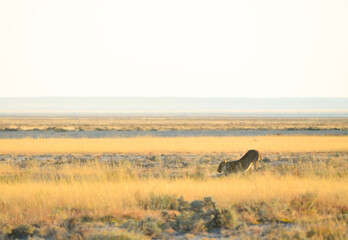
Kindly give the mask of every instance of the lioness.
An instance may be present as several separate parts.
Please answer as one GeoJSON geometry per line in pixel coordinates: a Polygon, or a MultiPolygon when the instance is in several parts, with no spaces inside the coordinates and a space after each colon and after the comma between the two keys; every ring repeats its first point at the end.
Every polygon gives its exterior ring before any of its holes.
{"type": "Polygon", "coordinates": [[[257,163],[261,158],[261,156],[259,152],[255,150],[250,150],[239,160],[226,162],[226,160],[220,163],[217,170],[220,173],[224,173],[224,174],[241,172],[241,171],[245,173],[252,169],[256,169],[257,167],[257,163]]]}

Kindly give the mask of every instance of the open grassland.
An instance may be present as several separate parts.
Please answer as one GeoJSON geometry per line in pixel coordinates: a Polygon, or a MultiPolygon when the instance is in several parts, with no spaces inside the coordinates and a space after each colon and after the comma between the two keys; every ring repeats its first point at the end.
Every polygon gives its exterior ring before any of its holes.
{"type": "Polygon", "coordinates": [[[34,130],[45,131],[86,131],[97,130],[101,131],[105,130],[126,131],[139,130],[150,131],[160,131],[167,130],[171,131],[182,130],[261,130],[259,129],[272,130],[348,130],[348,118],[279,118],[239,117],[220,116],[220,117],[195,116],[177,117],[172,116],[152,117],[144,117],[140,116],[128,117],[114,116],[116,117],[92,117],[0,117],[0,130],[6,130],[13,131],[26,130],[30,131],[34,130]]]}
{"type": "Polygon", "coordinates": [[[200,154],[216,152],[245,152],[250,149],[257,149],[262,152],[348,152],[348,136],[257,136],[255,137],[158,137],[113,138],[93,139],[68,139],[64,138],[56,139],[0,139],[0,153],[5,154],[19,154],[58,153],[98,153],[102,152],[117,153],[137,153],[146,154],[153,153],[157,154],[166,153],[193,153],[200,154]]]}
{"type": "MultiPolygon", "coordinates": [[[[0,240],[5,239],[147,239],[151,238],[164,239],[213,238],[262,239],[348,239],[348,136],[258,136],[254,137],[149,137],[82,139],[61,138],[37,139],[0,139],[0,240]],[[263,157],[259,169],[251,173],[226,176],[217,175],[217,165],[224,160],[239,160],[248,149],[258,149],[263,157]]],[[[208,130],[265,129],[301,130],[326,129],[347,130],[347,119],[285,118],[176,117],[98,118],[31,118],[0,118],[0,129],[13,131],[20,130],[60,131],[80,130],[208,130]]]]}
{"type": "Polygon", "coordinates": [[[239,159],[244,152],[225,154],[184,155],[173,154],[169,155],[108,154],[84,155],[63,154],[59,155],[0,155],[0,238],[41,237],[47,239],[130,239],[157,238],[164,239],[179,238],[184,239],[197,234],[202,237],[238,237],[244,239],[270,238],[275,239],[287,238],[336,239],[346,239],[348,235],[347,229],[348,213],[348,153],[264,153],[260,169],[250,174],[243,174],[215,177],[217,165],[223,160],[239,159]]]}
{"type": "MultiPolygon", "coordinates": [[[[106,215],[123,216],[129,214],[135,217],[141,217],[148,213],[153,214],[148,207],[155,211],[155,207],[147,206],[151,200],[151,196],[183,196],[185,200],[191,201],[209,196],[213,198],[221,208],[228,208],[232,204],[239,205],[276,200],[282,202],[286,202],[308,192],[315,193],[317,203],[325,210],[332,210],[336,213],[348,209],[348,188],[347,184],[348,178],[333,179],[301,178],[289,176],[283,177],[265,174],[255,176],[243,177],[237,176],[208,180],[182,179],[178,180],[160,179],[120,180],[116,181],[96,180],[92,181],[86,180],[82,182],[77,180],[69,181],[29,181],[0,184],[1,219],[4,222],[16,224],[21,223],[51,222],[55,220],[62,220],[70,215],[70,211],[75,211],[97,217],[101,217],[106,215]]],[[[293,220],[301,217],[305,219],[311,216],[301,216],[296,213],[284,216],[280,213],[278,217],[286,217],[293,220]]],[[[250,220],[256,222],[257,218],[250,220]]]]}

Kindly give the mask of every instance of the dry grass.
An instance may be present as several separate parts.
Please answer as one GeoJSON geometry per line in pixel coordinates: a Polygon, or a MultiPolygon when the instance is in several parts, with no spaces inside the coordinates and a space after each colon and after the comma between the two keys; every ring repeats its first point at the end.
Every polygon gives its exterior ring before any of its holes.
{"type": "MultiPolygon", "coordinates": [[[[285,238],[307,238],[311,236],[330,239],[344,239],[347,235],[346,225],[348,209],[348,175],[347,168],[348,136],[259,136],[257,137],[194,137],[182,138],[150,137],[95,139],[0,139],[0,204],[0,239],[16,238],[20,229],[27,232],[26,237],[33,233],[33,228],[43,230],[47,225],[51,225],[47,234],[41,232],[36,235],[51,239],[55,232],[63,231],[61,238],[87,238],[89,233],[72,233],[86,227],[83,219],[93,219],[93,225],[98,225],[102,219],[117,219],[115,227],[120,227],[125,218],[140,218],[151,216],[161,220],[161,210],[175,211],[177,208],[168,208],[181,195],[188,201],[202,199],[207,196],[212,197],[219,208],[236,209],[232,212],[242,223],[236,228],[230,233],[242,238],[257,239],[263,231],[265,237],[276,239],[285,238]],[[237,159],[250,148],[259,149],[264,159],[261,170],[245,175],[241,174],[215,178],[210,175],[216,173],[217,164],[224,159],[237,159]],[[279,230],[273,227],[279,222],[292,224],[279,230]],[[74,220],[80,221],[78,227],[72,228],[74,220]],[[32,154],[45,154],[40,156],[32,154]]],[[[93,130],[97,128],[116,130],[181,130],[194,129],[199,130],[216,129],[329,129],[334,128],[347,129],[347,119],[236,119],[222,118],[34,118],[0,118],[0,129],[9,128],[27,130],[38,129],[93,130]]],[[[113,239],[122,233],[98,232],[92,234],[92,239],[113,239]]],[[[143,238],[124,231],[125,236],[129,234],[128,239],[143,238]]],[[[102,225],[103,228],[111,230],[109,225],[102,225]]]]}
{"type": "Polygon", "coordinates": [[[144,216],[147,211],[141,208],[138,203],[139,199],[145,202],[151,193],[158,195],[166,194],[179,196],[183,196],[188,200],[201,199],[206,196],[211,196],[222,207],[227,207],[233,204],[260,202],[266,202],[275,199],[285,202],[307,192],[313,192],[318,193],[317,201],[324,208],[338,207],[348,209],[348,191],[347,178],[333,179],[300,178],[291,176],[281,177],[266,174],[262,175],[242,177],[238,176],[200,181],[189,179],[176,180],[162,179],[132,180],[132,179],[116,181],[73,181],[69,182],[51,181],[32,181],[13,183],[0,183],[0,221],[13,224],[23,223],[50,222],[67,218],[75,214],[87,214],[93,216],[102,216],[111,214],[117,216],[123,216],[129,214],[136,217],[144,216]]]}
{"type": "MultiPolygon", "coordinates": [[[[14,224],[44,222],[52,223],[63,220],[69,217],[87,215],[95,217],[99,217],[107,215],[141,217],[148,215],[158,216],[159,212],[150,210],[145,206],[149,200],[150,196],[175,196],[174,199],[181,196],[190,201],[209,196],[215,200],[219,207],[226,208],[232,205],[251,206],[258,203],[271,203],[277,200],[284,209],[293,199],[297,199],[301,194],[310,193],[315,194],[316,208],[323,212],[318,215],[333,214],[348,210],[348,177],[346,169],[346,156],[330,157],[321,160],[312,160],[313,155],[299,155],[305,158],[300,162],[288,165],[287,173],[283,173],[284,166],[269,168],[264,167],[262,171],[246,175],[233,175],[226,177],[213,178],[208,176],[216,172],[216,164],[212,165],[208,161],[197,169],[197,160],[192,160],[188,167],[177,169],[175,163],[168,170],[169,159],[160,166],[150,168],[138,166],[139,162],[108,162],[95,160],[81,161],[78,157],[72,162],[68,159],[63,161],[58,159],[44,162],[31,157],[24,161],[3,161],[0,165],[0,223],[14,224]],[[178,177],[172,178],[174,170],[178,177]],[[318,163],[311,169],[315,161],[318,163]],[[308,167],[308,171],[303,170],[308,167]]],[[[310,213],[301,214],[294,212],[286,217],[301,219],[306,219],[310,213]]],[[[212,154],[212,161],[217,162],[212,154]]]]}
{"type": "Polygon", "coordinates": [[[258,136],[256,137],[176,137],[172,138],[162,137],[146,137],[124,138],[83,139],[0,139],[0,153],[5,154],[21,154],[26,153],[30,154],[47,153],[98,153],[102,152],[119,153],[153,153],[157,154],[164,153],[198,153],[202,154],[216,152],[245,152],[250,149],[257,149],[263,152],[348,152],[348,136],[258,136]]]}
{"type": "MultiPolygon", "coordinates": [[[[271,153],[264,154],[265,160],[261,165],[261,169],[250,174],[242,174],[213,178],[217,165],[227,155],[166,155],[160,156],[116,154],[92,155],[0,155],[0,239],[35,237],[71,239],[141,239],[146,235],[159,234],[174,231],[170,226],[179,231],[181,225],[192,224],[192,233],[200,233],[208,230],[202,223],[203,216],[200,209],[195,213],[178,213],[180,203],[177,199],[181,196],[189,202],[209,196],[215,201],[219,209],[228,209],[231,219],[224,223],[230,223],[229,236],[240,236],[244,239],[257,239],[262,234],[267,238],[273,239],[315,236],[319,239],[345,239],[347,235],[346,220],[348,209],[348,190],[347,153],[290,153],[280,154],[271,153]],[[171,216],[176,215],[175,220],[160,215],[165,210],[171,216]]],[[[236,153],[229,156],[236,159],[240,154],[236,153]]],[[[170,235],[174,239],[178,235],[170,235]]]]}
{"type": "Polygon", "coordinates": [[[64,130],[68,131],[75,130],[155,130],[242,130],[251,129],[249,130],[261,129],[294,130],[311,129],[331,129],[348,130],[348,118],[272,118],[240,117],[230,117],[226,116],[216,117],[196,116],[176,117],[172,116],[154,117],[143,117],[139,116],[135,117],[82,117],[81,116],[68,118],[69,117],[4,117],[0,118],[0,130],[10,129],[15,130],[47,130],[60,131],[64,130]]]}

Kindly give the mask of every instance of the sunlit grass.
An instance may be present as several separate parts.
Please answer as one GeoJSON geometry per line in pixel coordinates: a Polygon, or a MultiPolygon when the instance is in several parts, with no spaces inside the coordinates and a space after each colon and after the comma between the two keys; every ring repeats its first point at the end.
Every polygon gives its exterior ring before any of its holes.
{"type": "Polygon", "coordinates": [[[222,207],[227,207],[232,204],[250,203],[277,199],[281,201],[286,201],[306,192],[318,193],[318,202],[324,206],[335,206],[348,207],[348,193],[347,178],[337,179],[325,179],[301,178],[289,176],[283,177],[278,177],[270,175],[260,175],[245,177],[233,177],[198,181],[191,179],[174,180],[160,179],[113,181],[95,181],[91,182],[85,181],[60,182],[54,181],[33,181],[14,183],[0,183],[0,221],[14,223],[46,221],[50,222],[57,218],[63,219],[68,217],[74,209],[88,215],[99,216],[111,214],[121,216],[132,213],[136,216],[143,216],[146,211],[137,204],[137,200],[148,198],[150,193],[161,195],[166,194],[181,196],[188,200],[201,199],[206,196],[211,196],[222,207]]]}
{"type": "Polygon", "coordinates": [[[348,136],[258,136],[256,137],[165,137],[146,137],[124,138],[83,139],[68,139],[64,138],[54,139],[0,139],[0,153],[4,154],[41,153],[98,153],[102,152],[131,153],[200,153],[225,152],[245,152],[250,149],[257,149],[262,152],[348,152],[348,136]]]}
{"type": "MultiPolygon", "coordinates": [[[[311,193],[315,194],[318,206],[329,214],[338,213],[348,208],[348,196],[347,173],[337,177],[332,171],[340,172],[339,165],[326,176],[317,175],[311,170],[298,175],[284,174],[267,169],[247,175],[233,175],[225,177],[214,178],[207,176],[199,177],[189,176],[184,174],[178,178],[171,178],[170,171],[164,172],[160,177],[151,174],[164,169],[154,169],[145,178],[141,173],[151,170],[124,164],[117,165],[103,164],[93,160],[88,163],[71,163],[40,165],[40,161],[33,162],[28,160],[32,165],[28,164],[24,166],[17,163],[0,163],[0,222],[14,224],[44,222],[58,222],[72,216],[80,216],[87,215],[97,217],[109,215],[122,217],[127,216],[138,218],[150,215],[158,216],[161,212],[144,208],[144,203],[148,202],[151,195],[162,196],[172,196],[176,198],[183,196],[186,200],[191,201],[209,196],[222,208],[227,208],[232,205],[251,205],[266,202],[279,201],[285,206],[302,194],[311,193]]],[[[187,169],[181,169],[182,172],[216,172],[207,165],[199,171],[192,166],[187,169]]],[[[307,165],[302,163],[297,166],[299,170],[307,165]]],[[[323,165],[317,165],[325,172],[327,167],[323,165]]],[[[305,218],[308,216],[294,215],[290,217],[305,218]]],[[[345,163],[341,167],[346,167],[345,163]]]]}

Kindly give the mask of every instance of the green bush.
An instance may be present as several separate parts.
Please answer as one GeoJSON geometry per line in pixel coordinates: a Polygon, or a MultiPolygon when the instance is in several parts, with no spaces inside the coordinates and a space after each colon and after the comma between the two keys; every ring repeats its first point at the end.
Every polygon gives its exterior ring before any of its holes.
{"type": "Polygon", "coordinates": [[[145,236],[139,233],[123,232],[103,232],[105,233],[101,233],[93,234],[86,239],[90,240],[140,240],[147,239],[145,236]]]}
{"type": "Polygon", "coordinates": [[[23,224],[16,227],[17,228],[12,229],[11,234],[10,232],[9,237],[14,239],[19,238],[27,238],[29,236],[33,235],[35,228],[32,226],[28,224],[23,224]]]}
{"type": "Polygon", "coordinates": [[[203,201],[196,200],[190,203],[186,201],[181,197],[178,201],[179,203],[178,210],[181,214],[177,216],[176,221],[172,227],[178,231],[183,232],[200,232],[211,231],[215,229],[231,229],[235,227],[237,222],[237,215],[234,210],[224,209],[220,210],[216,208],[215,202],[209,197],[204,198],[203,201]]]}
{"type": "Polygon", "coordinates": [[[146,210],[148,209],[153,210],[176,210],[178,206],[178,201],[176,195],[171,195],[165,194],[161,195],[157,195],[153,193],[150,193],[149,197],[144,199],[138,195],[135,196],[137,203],[137,205],[141,207],[146,210]]]}
{"type": "Polygon", "coordinates": [[[162,230],[160,226],[161,225],[159,221],[157,219],[149,217],[146,218],[139,221],[133,220],[129,220],[123,224],[122,224],[121,228],[124,228],[128,230],[126,231],[137,233],[142,233],[145,235],[153,237],[158,235],[161,234],[162,230]]]}

